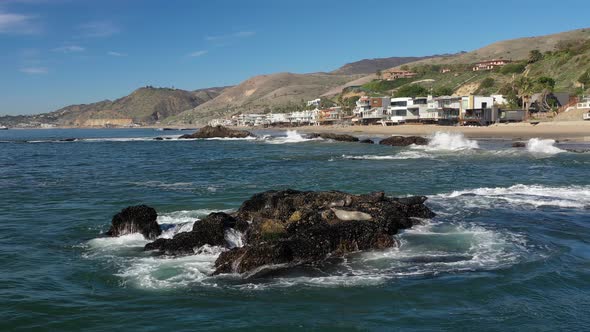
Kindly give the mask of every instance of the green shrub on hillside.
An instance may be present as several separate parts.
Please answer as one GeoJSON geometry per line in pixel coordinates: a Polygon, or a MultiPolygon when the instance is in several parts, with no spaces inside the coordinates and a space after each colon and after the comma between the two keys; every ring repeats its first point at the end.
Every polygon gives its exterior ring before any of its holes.
{"type": "Polygon", "coordinates": [[[526,68],[525,64],[519,63],[510,63],[500,68],[499,72],[502,74],[519,74],[524,72],[526,68]]]}
{"type": "Polygon", "coordinates": [[[396,97],[412,97],[412,98],[420,96],[425,96],[429,94],[429,90],[424,87],[418,84],[409,84],[403,86],[396,91],[394,95],[396,97]]]}

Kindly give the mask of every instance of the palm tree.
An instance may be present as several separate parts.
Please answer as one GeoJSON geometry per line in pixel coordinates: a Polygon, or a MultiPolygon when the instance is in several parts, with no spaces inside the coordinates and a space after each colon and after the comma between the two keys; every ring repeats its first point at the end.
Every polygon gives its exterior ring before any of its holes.
{"type": "Polygon", "coordinates": [[[518,92],[518,97],[522,100],[525,111],[525,120],[529,120],[530,98],[533,92],[534,86],[534,81],[529,78],[524,76],[520,76],[514,83],[515,88],[518,92]]]}

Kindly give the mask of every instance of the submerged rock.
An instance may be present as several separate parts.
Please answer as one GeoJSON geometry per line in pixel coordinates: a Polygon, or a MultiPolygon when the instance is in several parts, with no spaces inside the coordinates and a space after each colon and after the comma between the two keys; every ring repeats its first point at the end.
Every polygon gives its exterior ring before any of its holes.
{"type": "Polygon", "coordinates": [[[359,143],[370,144],[374,144],[374,141],[370,139],[366,138],[368,139],[363,139],[359,141],[359,143]]]}
{"type": "Polygon", "coordinates": [[[310,138],[316,138],[329,139],[337,141],[350,142],[358,142],[359,140],[358,138],[351,135],[344,134],[324,133],[313,133],[306,135],[310,138]]]}
{"type": "Polygon", "coordinates": [[[112,224],[109,230],[106,234],[110,236],[119,236],[134,233],[141,233],[146,239],[153,239],[157,237],[162,233],[159,225],[156,220],[157,218],[157,213],[155,209],[145,205],[140,205],[138,206],[132,206],[124,209],[112,217],[112,224]]]}
{"type": "Polygon", "coordinates": [[[383,145],[398,146],[408,146],[413,144],[418,145],[427,145],[428,141],[426,138],[418,136],[391,136],[380,141],[379,144],[383,145]]]}
{"type": "Polygon", "coordinates": [[[517,148],[524,148],[526,147],[526,143],[524,142],[513,142],[512,145],[512,147],[517,148]]]}
{"type": "Polygon", "coordinates": [[[205,126],[196,132],[192,134],[186,134],[179,137],[179,138],[184,139],[207,138],[245,138],[251,136],[255,136],[248,131],[232,129],[226,127],[220,126],[205,126]]]}
{"type": "Polygon", "coordinates": [[[63,142],[73,142],[78,140],[75,138],[64,138],[66,139],[61,139],[58,141],[63,142]]]}

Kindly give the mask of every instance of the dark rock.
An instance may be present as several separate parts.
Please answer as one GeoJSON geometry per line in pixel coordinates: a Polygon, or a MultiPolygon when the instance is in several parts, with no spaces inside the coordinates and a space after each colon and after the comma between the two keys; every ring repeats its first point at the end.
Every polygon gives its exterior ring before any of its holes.
{"type": "Polygon", "coordinates": [[[323,133],[313,133],[306,135],[310,138],[316,138],[329,139],[337,141],[348,142],[358,142],[359,140],[358,138],[350,135],[345,134],[323,133]]]}
{"type": "Polygon", "coordinates": [[[254,246],[247,246],[240,248],[236,248],[232,250],[222,253],[215,262],[216,270],[213,274],[228,273],[243,273],[251,271],[264,266],[290,263],[293,259],[292,252],[287,242],[281,241],[273,243],[264,243],[254,246]],[[239,265],[234,263],[239,261],[239,265]]]}
{"type": "Polygon", "coordinates": [[[396,234],[402,229],[408,228],[419,222],[418,218],[431,218],[435,214],[423,204],[427,197],[390,198],[380,192],[364,195],[352,195],[347,193],[334,191],[324,192],[303,192],[292,190],[270,191],[257,194],[245,201],[235,215],[236,220],[247,220],[251,221],[245,235],[246,247],[233,249],[221,255],[216,262],[216,274],[234,272],[241,273],[251,271],[268,264],[291,264],[318,263],[329,257],[333,257],[361,250],[382,249],[394,246],[395,242],[392,236],[396,234]]]}
{"type": "Polygon", "coordinates": [[[237,221],[235,218],[225,213],[212,213],[203,219],[195,222],[192,231],[188,232],[178,233],[171,239],[159,239],[145,246],[143,250],[158,250],[167,254],[173,254],[177,255],[190,254],[194,253],[194,249],[206,245],[227,247],[224,235],[226,229],[236,227],[237,221]]]}
{"type": "Polygon", "coordinates": [[[383,145],[398,146],[408,146],[413,144],[418,145],[427,145],[428,141],[426,138],[418,136],[391,136],[380,141],[379,144],[383,145]]]}
{"type": "Polygon", "coordinates": [[[164,140],[164,138],[160,137],[155,137],[154,140],[164,140]]]}
{"type": "Polygon", "coordinates": [[[517,148],[522,148],[526,147],[526,143],[522,142],[513,142],[512,145],[512,147],[517,148]]]}
{"type": "Polygon", "coordinates": [[[586,153],[590,152],[590,149],[576,149],[566,148],[565,150],[569,152],[576,153],[586,153]]]}
{"type": "Polygon", "coordinates": [[[63,142],[73,142],[77,140],[76,138],[64,138],[66,139],[61,139],[58,141],[63,142]]]}
{"type": "Polygon", "coordinates": [[[221,126],[205,126],[196,132],[192,134],[186,134],[179,137],[179,138],[184,139],[207,138],[243,138],[251,136],[255,136],[247,131],[231,129],[221,126]]]}
{"type": "Polygon", "coordinates": [[[161,230],[156,220],[157,218],[157,214],[156,210],[145,205],[140,205],[138,206],[132,206],[124,209],[112,217],[112,224],[107,234],[110,236],[119,236],[134,233],[141,233],[146,239],[153,239],[161,234],[161,230]]]}
{"type": "Polygon", "coordinates": [[[370,139],[366,138],[368,139],[363,139],[359,141],[360,143],[369,144],[374,144],[374,141],[370,139]]]}

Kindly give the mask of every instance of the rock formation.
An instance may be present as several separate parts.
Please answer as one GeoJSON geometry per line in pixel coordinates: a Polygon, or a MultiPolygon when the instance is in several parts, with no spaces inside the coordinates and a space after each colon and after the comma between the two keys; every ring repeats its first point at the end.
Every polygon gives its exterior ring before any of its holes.
{"type": "Polygon", "coordinates": [[[350,135],[345,134],[323,133],[311,133],[307,135],[310,138],[316,138],[329,139],[337,141],[348,142],[358,142],[359,140],[358,138],[350,135]]]}
{"type": "Polygon", "coordinates": [[[154,239],[162,233],[159,225],[156,220],[157,218],[157,214],[156,210],[145,205],[140,205],[138,206],[132,206],[124,209],[112,217],[112,224],[107,234],[110,236],[119,236],[134,233],[141,233],[146,239],[154,239]]]}
{"type": "Polygon", "coordinates": [[[192,134],[186,134],[179,137],[179,138],[184,139],[207,138],[245,138],[251,136],[255,136],[248,131],[231,129],[221,126],[205,126],[196,132],[192,134]]]}
{"type": "Polygon", "coordinates": [[[391,136],[380,141],[379,144],[383,145],[398,146],[408,146],[413,144],[418,145],[427,145],[428,141],[426,138],[418,136],[391,136]]]}

